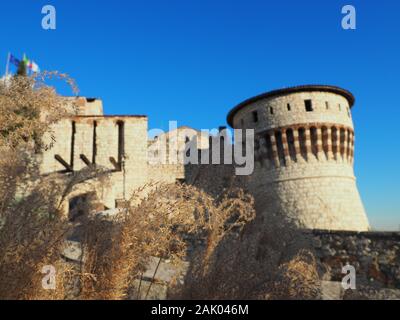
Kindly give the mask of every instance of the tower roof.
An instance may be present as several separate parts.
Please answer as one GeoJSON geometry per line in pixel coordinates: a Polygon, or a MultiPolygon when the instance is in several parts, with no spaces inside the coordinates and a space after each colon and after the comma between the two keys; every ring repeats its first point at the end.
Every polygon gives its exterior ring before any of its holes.
{"type": "Polygon", "coordinates": [[[261,94],[248,99],[242,102],[236,106],[228,113],[227,120],[228,124],[233,128],[233,118],[237,112],[245,107],[249,104],[265,98],[274,97],[293,93],[306,92],[313,92],[317,91],[322,92],[329,92],[341,95],[347,99],[351,108],[354,105],[355,99],[352,93],[342,88],[336,86],[326,85],[300,85],[302,86],[297,86],[280,89],[275,90],[264,93],[261,94]]]}

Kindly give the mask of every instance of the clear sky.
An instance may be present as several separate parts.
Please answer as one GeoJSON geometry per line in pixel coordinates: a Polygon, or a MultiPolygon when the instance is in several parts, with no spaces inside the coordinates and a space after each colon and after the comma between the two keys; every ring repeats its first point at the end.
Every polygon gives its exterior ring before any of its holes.
{"type": "Polygon", "coordinates": [[[394,0],[342,0],[264,1],[244,0],[144,0],[140,1],[128,0],[26,0],[22,1],[2,1],[0,8],[0,57],[4,62],[0,67],[0,73],[4,72],[8,51],[20,58],[24,52],[44,70],[58,70],[70,74],[78,83],[81,95],[102,98],[108,114],[148,114],[150,128],[167,129],[169,120],[177,120],[179,125],[186,125],[198,128],[215,128],[226,123],[226,115],[229,109],[246,98],[269,90],[288,86],[313,83],[338,85],[350,90],[357,97],[353,113],[356,136],[355,168],[359,189],[373,228],[399,230],[400,224],[400,108],[400,1],[394,0]],[[41,29],[42,5],[53,4],[57,11],[57,29],[52,31],[41,29]],[[347,4],[355,5],[357,16],[357,30],[343,30],[341,26],[341,8],[347,4]]]}

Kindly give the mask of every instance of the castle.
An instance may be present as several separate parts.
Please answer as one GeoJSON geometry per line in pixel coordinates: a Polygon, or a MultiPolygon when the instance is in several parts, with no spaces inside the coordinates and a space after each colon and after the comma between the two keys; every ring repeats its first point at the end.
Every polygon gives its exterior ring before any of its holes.
{"type": "MultiPolygon", "coordinates": [[[[234,129],[254,129],[254,172],[244,179],[245,187],[264,204],[264,211],[288,215],[298,219],[306,228],[315,229],[368,231],[369,224],[357,188],[353,170],[354,134],[351,112],[354,101],[353,95],[346,90],[333,86],[307,85],[271,91],[244,101],[230,111],[227,118],[228,124],[234,129]]],[[[194,129],[182,127],[151,139],[148,138],[148,118],[143,115],[122,116],[104,115],[101,101],[97,99],[77,98],[78,113],[53,125],[52,135],[56,138],[53,147],[41,155],[41,173],[46,174],[55,173],[70,174],[92,165],[101,166],[110,172],[110,183],[103,185],[99,182],[89,181],[78,186],[71,195],[66,206],[70,210],[96,188],[96,196],[105,208],[116,208],[136,189],[151,181],[169,182],[193,180],[193,170],[187,170],[187,166],[179,162],[163,164],[154,164],[148,159],[159,152],[158,143],[166,141],[167,149],[173,142],[177,148],[177,157],[188,151],[186,145],[196,137],[198,151],[211,148],[210,139],[194,129]],[[178,141],[172,142],[171,137],[173,132],[178,141]]],[[[221,167],[221,175],[234,174],[231,170],[221,167]]],[[[218,164],[212,168],[218,174],[218,164]]],[[[51,139],[50,132],[46,139],[51,139]]]]}

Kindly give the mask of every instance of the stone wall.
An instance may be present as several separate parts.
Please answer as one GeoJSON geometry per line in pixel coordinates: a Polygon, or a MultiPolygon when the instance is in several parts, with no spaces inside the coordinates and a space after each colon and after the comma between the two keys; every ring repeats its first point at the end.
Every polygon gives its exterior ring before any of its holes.
{"type": "Polygon", "coordinates": [[[187,169],[188,165],[185,165],[185,157],[189,159],[190,153],[197,154],[199,150],[208,148],[209,144],[208,137],[206,134],[189,127],[183,126],[171,131],[159,135],[152,140],[149,141],[148,152],[148,182],[155,182],[174,183],[177,181],[187,181],[188,177],[187,169]]]}
{"type": "Polygon", "coordinates": [[[363,232],[315,230],[310,232],[314,240],[314,246],[317,255],[321,262],[330,267],[331,281],[341,281],[344,276],[342,273],[342,267],[348,263],[354,266],[356,271],[356,286],[367,286],[377,288],[385,288],[400,289],[400,232],[363,232]]]}
{"type": "Polygon", "coordinates": [[[300,92],[282,95],[269,98],[261,99],[247,105],[236,113],[233,120],[233,124],[235,128],[253,128],[257,132],[269,128],[277,128],[295,124],[305,124],[317,122],[332,123],[349,127],[353,127],[349,102],[344,96],[329,92],[315,91],[313,92],[300,92]],[[311,100],[313,111],[308,113],[305,108],[304,100],[311,100]],[[255,110],[258,114],[258,122],[253,121],[253,113],[255,110]]]}
{"type": "Polygon", "coordinates": [[[93,180],[81,184],[70,194],[70,198],[95,190],[99,199],[107,208],[115,208],[117,200],[128,198],[133,191],[147,182],[147,116],[110,116],[88,115],[77,115],[61,121],[54,125],[52,131],[47,134],[45,138],[49,143],[54,135],[53,147],[40,155],[41,161],[40,167],[42,174],[49,174],[57,172],[61,174],[69,175],[94,164],[109,173],[109,180],[107,185],[101,181],[93,180]]]}
{"type": "Polygon", "coordinates": [[[57,173],[61,175],[71,175],[94,164],[104,169],[108,174],[108,180],[91,179],[76,186],[64,203],[65,212],[69,212],[68,203],[72,198],[82,198],[87,194],[95,193],[99,201],[106,208],[115,208],[118,202],[124,199],[128,199],[134,190],[148,183],[156,182],[173,183],[177,181],[184,181],[188,179],[188,170],[184,163],[183,157],[187,152],[187,140],[192,141],[197,137],[197,145],[189,151],[196,155],[199,149],[208,148],[208,138],[205,134],[188,127],[181,127],[174,130],[160,135],[153,140],[148,140],[147,116],[104,116],[101,100],[82,98],[70,98],[71,104],[67,106],[75,115],[61,120],[52,126],[52,130],[45,135],[44,140],[51,148],[39,155],[41,173],[45,175],[57,173]],[[154,158],[161,155],[168,156],[160,162],[153,162],[154,158]]]}
{"type": "Polygon", "coordinates": [[[186,181],[185,170],[185,166],[181,164],[157,164],[159,165],[152,164],[148,164],[148,176],[147,178],[150,183],[154,182],[169,183],[174,183],[178,180],[179,181],[186,181]]]}
{"type": "Polygon", "coordinates": [[[302,226],[313,228],[341,230],[369,230],[369,224],[357,189],[355,179],[352,175],[353,168],[347,164],[339,164],[327,162],[313,166],[308,164],[297,164],[288,168],[273,170],[266,170],[260,166],[256,166],[254,173],[249,179],[248,185],[257,202],[262,202],[266,213],[280,213],[299,220],[302,226]]]}

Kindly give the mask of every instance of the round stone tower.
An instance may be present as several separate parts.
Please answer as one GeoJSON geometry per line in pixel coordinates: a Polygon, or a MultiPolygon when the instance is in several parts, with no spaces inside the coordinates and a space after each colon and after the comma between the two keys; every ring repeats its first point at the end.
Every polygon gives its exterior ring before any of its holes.
{"type": "Polygon", "coordinates": [[[271,213],[284,214],[296,219],[303,227],[313,229],[346,230],[368,231],[369,225],[357,188],[353,168],[354,146],[354,134],[351,110],[355,99],[350,92],[339,87],[320,85],[306,85],[272,91],[251,98],[241,103],[230,111],[227,120],[234,129],[255,129],[255,170],[249,178],[249,189],[254,193],[257,203],[261,203],[264,212],[271,213]]]}

